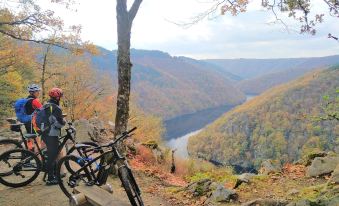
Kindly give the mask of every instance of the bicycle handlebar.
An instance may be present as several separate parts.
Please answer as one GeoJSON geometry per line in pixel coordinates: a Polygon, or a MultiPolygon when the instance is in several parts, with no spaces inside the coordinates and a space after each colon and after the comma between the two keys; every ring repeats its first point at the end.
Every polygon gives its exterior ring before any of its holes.
{"type": "Polygon", "coordinates": [[[104,145],[108,147],[113,145],[129,136],[129,134],[136,130],[138,128],[136,127],[135,127],[130,130],[122,133],[121,136],[112,142],[107,144],[108,145],[104,145]]]}
{"type": "Polygon", "coordinates": [[[90,150],[85,150],[85,152],[87,152],[91,151],[105,147],[110,147],[114,145],[120,141],[130,136],[131,133],[137,129],[137,127],[135,127],[130,130],[122,133],[120,137],[115,140],[108,143],[104,145],[99,146],[94,148],[88,149],[90,150]]]}

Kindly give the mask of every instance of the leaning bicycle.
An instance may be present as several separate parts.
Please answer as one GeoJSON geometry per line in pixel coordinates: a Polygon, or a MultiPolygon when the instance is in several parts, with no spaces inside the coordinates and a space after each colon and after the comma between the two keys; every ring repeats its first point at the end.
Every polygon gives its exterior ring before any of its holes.
{"type": "MultiPolygon", "coordinates": [[[[31,139],[34,141],[35,147],[37,151],[32,151],[22,148],[18,148],[12,149],[0,154],[0,183],[7,186],[12,187],[21,187],[29,184],[37,178],[41,171],[45,173],[43,180],[45,181],[47,169],[46,170],[47,154],[47,148],[41,148],[39,143],[37,141],[37,135],[35,134],[25,135],[25,139],[31,139]]],[[[58,148],[58,153],[60,153],[65,146],[68,141],[72,142],[73,146],[68,152],[68,154],[76,153],[89,159],[88,153],[85,153],[84,150],[90,147],[96,147],[99,145],[93,142],[77,143],[75,141],[75,137],[76,131],[72,124],[73,123],[68,123],[68,128],[66,128],[66,135],[59,138],[60,144],[58,148]]],[[[96,153],[103,153],[103,151],[97,148],[96,153]]],[[[70,166],[66,164],[65,166],[68,171],[70,166]]]]}
{"type": "Polygon", "coordinates": [[[57,177],[59,181],[59,185],[61,189],[68,198],[71,198],[74,188],[78,186],[85,185],[89,186],[92,185],[102,185],[106,183],[110,171],[115,167],[116,171],[118,171],[118,176],[132,206],[144,206],[141,196],[141,192],[136,182],[126,158],[120,154],[116,146],[120,142],[128,137],[132,136],[132,132],[136,129],[136,127],[126,132],[125,132],[115,140],[105,145],[87,149],[85,152],[95,152],[106,147],[110,149],[96,157],[87,158],[82,156],[68,155],[59,160],[57,167],[57,177]],[[60,175],[61,169],[64,165],[70,165],[71,169],[67,168],[67,174],[63,177],[60,175]]]}

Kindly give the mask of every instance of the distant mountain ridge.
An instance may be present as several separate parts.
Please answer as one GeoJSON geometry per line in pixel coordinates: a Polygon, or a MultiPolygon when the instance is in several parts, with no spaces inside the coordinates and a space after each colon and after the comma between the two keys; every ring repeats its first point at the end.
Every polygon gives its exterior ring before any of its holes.
{"type": "Polygon", "coordinates": [[[332,56],[307,58],[298,58],[276,59],[226,59],[204,60],[210,64],[214,64],[226,72],[232,73],[242,78],[242,79],[235,84],[240,90],[247,94],[259,94],[277,85],[282,84],[300,77],[306,73],[315,69],[324,68],[335,65],[339,65],[339,55],[332,56]]]}
{"type": "Polygon", "coordinates": [[[239,76],[244,79],[249,79],[257,77],[271,73],[274,73],[286,70],[298,68],[316,68],[329,66],[339,64],[339,55],[335,55],[331,56],[320,57],[298,58],[290,58],[268,59],[209,59],[203,60],[216,65],[226,71],[239,76]]]}
{"type": "MultiPolygon", "coordinates": [[[[167,53],[159,51],[139,50],[131,49],[131,57],[133,65],[132,72],[132,90],[136,96],[138,104],[147,112],[161,116],[165,119],[169,119],[180,115],[192,113],[209,108],[227,105],[236,105],[245,101],[245,94],[235,87],[232,78],[238,78],[234,75],[226,73],[222,75],[216,71],[217,66],[208,65],[207,63],[199,64],[193,63],[194,60],[190,61],[181,57],[172,57],[167,53]]],[[[116,55],[116,51],[109,51],[100,47],[99,49],[102,55],[98,56],[91,56],[92,61],[94,66],[100,70],[111,70],[115,81],[117,76],[116,55]]]]}

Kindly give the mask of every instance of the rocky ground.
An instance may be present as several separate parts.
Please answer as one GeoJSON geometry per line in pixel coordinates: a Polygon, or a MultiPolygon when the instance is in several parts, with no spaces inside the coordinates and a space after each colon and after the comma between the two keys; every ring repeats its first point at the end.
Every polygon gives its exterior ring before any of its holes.
{"type": "MultiPolygon", "coordinates": [[[[130,163],[136,175],[137,181],[141,188],[145,204],[150,206],[167,205],[185,205],[189,206],[204,205],[212,206],[213,205],[274,206],[339,206],[339,155],[334,153],[320,152],[313,153],[292,164],[286,164],[282,167],[269,160],[263,162],[258,174],[245,173],[240,175],[235,175],[226,168],[216,168],[207,172],[197,172],[189,177],[178,174],[169,174],[169,169],[163,166],[161,151],[153,145],[142,144],[149,148],[148,159],[139,154],[131,155],[130,163]]],[[[38,179],[28,186],[20,188],[10,188],[0,185],[0,206],[48,205],[53,206],[68,205],[68,201],[58,186],[47,187],[42,181],[42,177],[38,177],[38,179]]],[[[92,139],[99,140],[104,139],[111,131],[104,129],[101,125],[93,126],[94,124],[87,122],[79,122],[78,127],[84,127],[78,131],[84,142],[92,139]],[[85,128],[90,128],[87,124],[94,128],[86,130],[85,128]]],[[[118,179],[110,178],[109,183],[113,186],[114,194],[121,202],[130,203],[118,179]]],[[[6,133],[1,132],[2,136],[10,137],[6,133]]]]}
{"type": "Polygon", "coordinates": [[[195,176],[196,180],[186,184],[177,177],[170,174],[165,174],[157,169],[150,167],[143,167],[141,163],[135,160],[131,163],[136,170],[141,170],[149,176],[157,177],[164,184],[149,184],[147,190],[148,193],[158,194],[172,202],[172,205],[187,205],[191,206],[198,205],[226,205],[261,206],[286,206],[339,206],[339,160],[337,154],[328,154],[316,153],[294,164],[287,164],[281,168],[269,161],[264,162],[259,175],[246,173],[241,175],[234,175],[223,171],[221,168],[219,172],[214,171],[204,174],[199,174],[195,176]]]}
{"type": "MultiPolygon", "coordinates": [[[[54,186],[46,186],[42,180],[42,175],[38,179],[31,184],[25,187],[19,188],[10,188],[0,185],[0,205],[3,206],[68,206],[69,204],[68,200],[60,189],[58,185],[54,186]]],[[[153,179],[142,174],[137,174],[137,181],[143,190],[142,196],[146,206],[160,205],[165,206],[170,206],[172,205],[170,201],[163,198],[159,195],[147,192],[144,188],[147,188],[150,183],[154,181],[153,179]]],[[[121,202],[126,203],[126,205],[129,205],[129,201],[126,194],[123,189],[119,180],[117,179],[110,178],[108,182],[112,185],[113,189],[113,196],[121,202]]]]}

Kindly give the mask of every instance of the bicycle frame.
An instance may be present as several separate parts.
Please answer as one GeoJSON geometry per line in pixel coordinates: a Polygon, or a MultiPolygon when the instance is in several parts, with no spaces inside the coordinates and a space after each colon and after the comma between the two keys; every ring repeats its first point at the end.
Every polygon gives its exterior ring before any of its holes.
{"type": "MultiPolygon", "coordinates": [[[[117,149],[115,145],[120,141],[130,136],[132,136],[128,134],[130,133],[136,129],[137,128],[134,128],[128,132],[123,133],[122,135],[113,142],[106,145],[100,146],[96,148],[112,147],[111,148],[111,149],[85,163],[85,165],[81,166],[81,168],[74,172],[79,176],[80,172],[84,171],[89,178],[89,181],[93,182],[94,185],[97,181],[100,185],[103,182],[98,182],[98,178],[95,174],[102,166],[104,167],[109,166],[109,168],[103,168],[105,169],[109,169],[113,166],[115,166],[117,170],[122,166],[126,166],[128,170],[132,175],[131,170],[126,158],[121,155],[120,154],[117,149]],[[96,170],[93,170],[91,166],[95,162],[100,159],[100,164],[102,164],[106,163],[106,165],[101,165],[97,166],[96,170]],[[110,158],[105,162],[102,161],[107,157],[110,158]]],[[[86,154],[91,151],[95,151],[96,149],[95,147],[84,152],[86,154]]],[[[86,159],[82,157],[80,157],[79,161],[84,160],[86,161],[86,159]]],[[[138,193],[140,193],[140,189],[138,188],[137,187],[138,193]]],[[[137,185],[134,179],[133,177],[133,182],[137,185]]],[[[74,174],[70,175],[73,176],[74,174]]]]}
{"type": "Polygon", "coordinates": [[[18,123],[20,124],[11,124],[11,126],[15,126],[15,125],[19,126],[19,131],[15,131],[15,132],[19,132],[21,137],[21,140],[17,140],[20,144],[20,146],[23,142],[25,148],[23,149],[28,149],[27,140],[24,136],[22,129],[23,124],[24,125],[23,123],[18,123]]]}
{"type": "MultiPolygon", "coordinates": [[[[101,167],[106,167],[108,164],[110,169],[113,165],[118,165],[116,164],[120,161],[124,161],[124,163],[129,169],[129,166],[127,162],[125,157],[121,156],[115,146],[113,145],[111,150],[109,151],[107,151],[96,157],[87,162],[86,163],[85,165],[81,166],[82,167],[78,170],[74,172],[77,174],[81,174],[79,173],[83,171],[88,175],[89,175],[90,181],[98,182],[98,177],[96,177],[95,173],[99,170],[98,166],[101,167]],[[102,160],[110,154],[114,154],[113,155],[112,157],[109,157],[109,161],[107,161],[107,165],[101,165],[101,164],[105,163],[102,160]],[[96,170],[93,170],[91,166],[94,163],[100,159],[100,165],[97,166],[96,170]],[[89,167],[89,171],[88,169],[89,167]]],[[[81,157],[81,160],[85,160],[85,158],[81,157]]],[[[84,153],[87,154],[88,151],[84,153]]]]}

